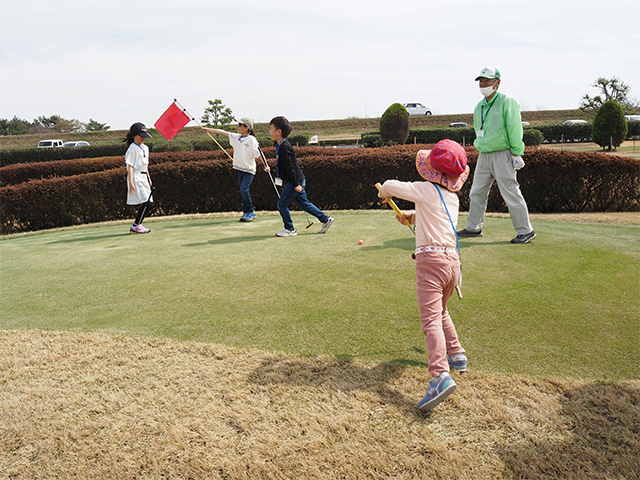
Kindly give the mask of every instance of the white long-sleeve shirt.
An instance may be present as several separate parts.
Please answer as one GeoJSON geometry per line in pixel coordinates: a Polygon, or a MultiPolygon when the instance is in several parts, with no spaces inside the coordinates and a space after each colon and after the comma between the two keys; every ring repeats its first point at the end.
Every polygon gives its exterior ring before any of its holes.
{"type": "Polygon", "coordinates": [[[456,248],[456,239],[454,228],[458,221],[459,199],[457,194],[431,182],[403,182],[396,180],[388,180],[383,183],[379,192],[379,197],[397,197],[415,203],[414,221],[416,226],[416,246],[440,246],[456,248]],[[441,192],[451,218],[450,220],[436,187],[441,192]]]}

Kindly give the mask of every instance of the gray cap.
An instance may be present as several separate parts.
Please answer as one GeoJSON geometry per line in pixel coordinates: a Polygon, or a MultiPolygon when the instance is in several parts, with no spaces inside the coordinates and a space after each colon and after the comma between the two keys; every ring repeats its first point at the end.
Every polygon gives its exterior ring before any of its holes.
{"type": "Polygon", "coordinates": [[[254,124],[254,120],[248,117],[242,117],[238,122],[243,124],[247,126],[250,130],[253,130],[254,124]]]}

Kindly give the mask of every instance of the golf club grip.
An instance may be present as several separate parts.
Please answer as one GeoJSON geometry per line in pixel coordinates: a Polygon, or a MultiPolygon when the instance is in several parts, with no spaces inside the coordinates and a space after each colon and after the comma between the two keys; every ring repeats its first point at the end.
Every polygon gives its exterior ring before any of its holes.
{"type": "MultiPolygon", "coordinates": [[[[402,213],[393,200],[393,199],[390,198],[388,202],[388,203],[397,215],[401,218],[404,217],[402,213]]],[[[381,189],[381,185],[380,183],[376,183],[376,185],[375,185],[379,192],[381,189]]],[[[405,225],[407,225],[411,229],[411,225],[409,221],[405,219],[405,225]]]]}

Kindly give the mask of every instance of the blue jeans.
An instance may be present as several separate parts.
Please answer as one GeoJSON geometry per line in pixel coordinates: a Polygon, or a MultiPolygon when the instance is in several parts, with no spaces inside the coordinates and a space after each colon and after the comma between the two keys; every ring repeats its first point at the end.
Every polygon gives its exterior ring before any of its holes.
{"type": "Polygon", "coordinates": [[[254,211],[254,209],[249,189],[252,182],[254,178],[253,174],[237,170],[237,175],[240,191],[243,207],[243,213],[249,213],[254,211]]]}
{"type": "Polygon", "coordinates": [[[277,206],[283,220],[285,229],[290,230],[294,230],[294,228],[290,213],[289,206],[293,200],[296,200],[300,208],[304,211],[316,217],[320,222],[324,223],[328,221],[329,217],[308,200],[305,189],[306,181],[303,181],[302,185],[302,191],[300,192],[295,191],[296,184],[287,183],[282,192],[279,200],[277,206]]]}

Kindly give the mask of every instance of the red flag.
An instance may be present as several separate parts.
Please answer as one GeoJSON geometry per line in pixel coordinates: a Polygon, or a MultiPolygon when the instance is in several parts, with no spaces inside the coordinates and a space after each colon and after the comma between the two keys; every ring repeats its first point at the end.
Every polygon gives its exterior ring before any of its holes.
{"type": "Polygon", "coordinates": [[[189,116],[184,113],[174,102],[161,116],[156,122],[154,126],[167,140],[172,140],[181,129],[191,120],[189,116]]]}

